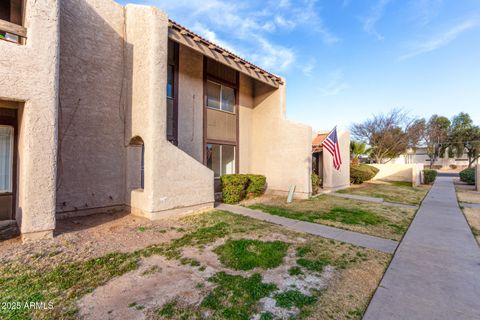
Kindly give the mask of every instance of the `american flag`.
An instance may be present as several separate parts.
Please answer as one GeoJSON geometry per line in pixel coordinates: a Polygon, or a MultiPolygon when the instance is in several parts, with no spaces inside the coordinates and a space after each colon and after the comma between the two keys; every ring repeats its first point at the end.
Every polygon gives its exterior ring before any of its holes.
{"type": "Polygon", "coordinates": [[[326,138],[323,142],[322,144],[325,149],[332,155],[333,159],[333,165],[336,170],[339,170],[342,163],[340,152],[340,150],[338,140],[336,127],[335,127],[326,138]]]}

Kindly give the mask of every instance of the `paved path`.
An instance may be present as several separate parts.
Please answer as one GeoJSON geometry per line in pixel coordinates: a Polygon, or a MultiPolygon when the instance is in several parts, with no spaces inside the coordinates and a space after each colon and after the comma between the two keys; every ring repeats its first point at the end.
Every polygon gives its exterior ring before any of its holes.
{"type": "Polygon", "coordinates": [[[385,205],[398,207],[409,208],[417,209],[419,207],[418,206],[406,204],[389,202],[386,201],[382,198],[375,197],[371,197],[359,195],[340,193],[333,192],[328,194],[330,195],[343,198],[371,202],[377,203],[385,205]]]}
{"type": "Polygon", "coordinates": [[[308,222],[291,219],[273,215],[259,211],[239,206],[223,204],[219,204],[216,208],[220,210],[223,210],[250,217],[256,219],[278,224],[295,231],[299,231],[353,244],[359,246],[365,247],[388,253],[393,253],[398,245],[398,242],[355,232],[308,222]]]}
{"type": "Polygon", "coordinates": [[[370,320],[408,319],[412,320],[419,319],[423,320],[434,319],[480,319],[480,250],[457,203],[452,177],[439,176],[424,201],[399,247],[372,300],[363,319],[370,320]]]}

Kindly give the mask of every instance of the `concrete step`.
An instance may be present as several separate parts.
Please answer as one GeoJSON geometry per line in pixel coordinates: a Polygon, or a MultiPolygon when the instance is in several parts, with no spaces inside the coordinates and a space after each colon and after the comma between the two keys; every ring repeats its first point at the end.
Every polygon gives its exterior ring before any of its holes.
{"type": "Polygon", "coordinates": [[[20,235],[20,232],[16,221],[14,220],[7,220],[3,221],[0,221],[0,240],[5,240],[10,239],[16,237],[20,235]]]}

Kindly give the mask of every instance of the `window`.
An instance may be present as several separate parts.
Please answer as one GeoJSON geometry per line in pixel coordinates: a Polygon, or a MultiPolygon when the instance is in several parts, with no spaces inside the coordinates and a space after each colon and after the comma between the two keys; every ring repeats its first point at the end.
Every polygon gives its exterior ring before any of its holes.
{"type": "Polygon", "coordinates": [[[177,95],[178,85],[178,59],[179,51],[178,44],[172,41],[168,41],[168,54],[167,77],[166,93],[167,99],[167,140],[171,142],[176,145],[177,143],[177,129],[178,125],[177,121],[178,117],[178,99],[177,95]]]}
{"type": "Polygon", "coordinates": [[[207,144],[207,167],[214,171],[214,177],[218,179],[221,175],[228,174],[234,174],[236,170],[235,169],[235,145],[229,145],[207,144]]]}
{"type": "MultiPolygon", "coordinates": [[[[0,3],[0,19],[20,26],[23,24],[23,0],[2,0],[0,3]]],[[[5,30],[0,30],[0,39],[4,39],[10,41],[17,42],[21,41],[18,33],[17,35],[14,29],[9,29],[5,30]]]]}
{"type": "Polygon", "coordinates": [[[12,193],[12,183],[13,161],[13,154],[14,132],[13,127],[9,126],[0,126],[0,193],[12,193]]]}
{"type": "Polygon", "coordinates": [[[235,92],[234,88],[230,87],[211,81],[207,81],[207,106],[210,108],[216,109],[229,112],[235,112],[235,92]]]}

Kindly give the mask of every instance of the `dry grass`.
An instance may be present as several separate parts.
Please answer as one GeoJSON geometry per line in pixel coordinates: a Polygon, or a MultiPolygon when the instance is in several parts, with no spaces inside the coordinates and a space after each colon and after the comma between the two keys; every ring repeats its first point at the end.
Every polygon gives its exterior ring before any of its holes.
{"type": "Polygon", "coordinates": [[[382,198],[386,201],[390,202],[414,205],[419,205],[430,189],[430,186],[424,185],[416,187],[410,186],[403,182],[390,182],[375,181],[371,182],[367,182],[359,185],[355,185],[347,189],[338,191],[339,193],[343,193],[359,195],[373,197],[382,198]]]}
{"type": "Polygon", "coordinates": [[[297,200],[287,205],[284,198],[270,198],[260,203],[264,206],[285,209],[291,213],[290,218],[308,221],[332,226],[389,239],[400,240],[403,235],[406,231],[416,211],[415,209],[395,207],[363,201],[342,198],[327,195],[323,195],[307,200],[297,200]],[[367,213],[379,223],[373,224],[361,223],[355,224],[332,220],[329,215],[327,219],[322,218],[325,214],[329,214],[335,209],[343,209],[348,215],[349,211],[354,213],[360,211],[367,213]],[[309,219],[309,215],[315,216],[315,219],[309,219]]]}
{"type": "Polygon", "coordinates": [[[457,192],[457,195],[459,202],[472,203],[480,203],[480,192],[475,190],[472,188],[466,188],[457,186],[456,188],[457,192]]]}
{"type": "Polygon", "coordinates": [[[309,319],[361,319],[366,308],[385,270],[389,260],[387,257],[378,257],[362,262],[349,269],[342,271],[334,278],[330,287],[325,291],[316,307],[309,319]]]}
{"type": "Polygon", "coordinates": [[[463,210],[467,220],[474,235],[478,242],[480,243],[480,208],[464,208],[463,210]]]}

